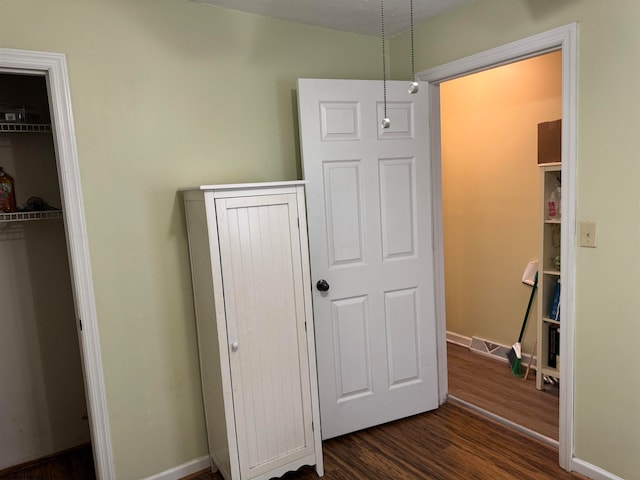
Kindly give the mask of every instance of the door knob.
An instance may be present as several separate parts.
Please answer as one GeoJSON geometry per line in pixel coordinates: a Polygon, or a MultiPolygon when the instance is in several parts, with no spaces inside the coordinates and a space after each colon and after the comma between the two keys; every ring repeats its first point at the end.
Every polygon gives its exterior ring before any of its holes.
{"type": "Polygon", "coordinates": [[[234,352],[238,350],[239,346],[238,342],[233,342],[232,344],[231,342],[231,348],[233,352],[234,350],[234,352]]]}
{"type": "Polygon", "coordinates": [[[319,291],[324,292],[328,291],[330,287],[326,280],[322,279],[317,282],[316,286],[319,291]]]}

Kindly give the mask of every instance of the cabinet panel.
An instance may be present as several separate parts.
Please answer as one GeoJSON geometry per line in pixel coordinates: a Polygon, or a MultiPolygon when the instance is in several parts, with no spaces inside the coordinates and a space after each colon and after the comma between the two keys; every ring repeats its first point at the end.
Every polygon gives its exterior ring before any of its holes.
{"type": "Polygon", "coordinates": [[[307,357],[304,339],[304,307],[298,299],[302,298],[300,288],[302,277],[299,240],[291,231],[297,232],[297,220],[294,194],[236,199],[221,199],[216,201],[222,270],[225,287],[225,306],[231,346],[230,357],[234,407],[242,415],[236,415],[236,427],[242,477],[250,478],[272,468],[274,463],[282,464],[309,453],[312,442],[312,432],[306,428],[311,418],[307,357]]]}

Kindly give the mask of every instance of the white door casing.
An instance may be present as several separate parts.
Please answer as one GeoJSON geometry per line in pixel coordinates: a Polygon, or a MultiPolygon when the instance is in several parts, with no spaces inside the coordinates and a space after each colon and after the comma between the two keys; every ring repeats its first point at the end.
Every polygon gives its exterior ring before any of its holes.
{"type": "MultiPolygon", "coordinates": [[[[444,251],[442,242],[441,205],[441,168],[439,87],[441,82],[560,49],[562,53],[562,176],[563,181],[562,208],[562,234],[561,247],[563,288],[561,294],[561,302],[563,306],[563,333],[561,340],[562,361],[560,367],[559,464],[567,470],[575,470],[592,477],[595,473],[574,457],[573,433],[574,347],[575,313],[576,233],[577,109],[577,88],[578,26],[574,23],[563,26],[417,73],[417,78],[427,83],[431,113],[430,121],[431,157],[434,168],[433,188],[434,192],[434,211],[438,213],[434,230],[436,263],[443,263],[444,251]]],[[[444,301],[444,277],[436,282],[437,298],[440,390],[444,393],[447,389],[446,328],[444,301]]]]}
{"type": "Polygon", "coordinates": [[[115,479],[115,472],[107,406],[105,385],[89,252],[79,167],[66,58],[65,54],[0,48],[0,72],[46,75],[60,188],[76,313],[78,317],[79,339],[96,475],[99,480],[115,479]]]}
{"type": "Polygon", "coordinates": [[[409,95],[407,82],[387,82],[387,115],[391,121],[391,128],[383,129],[380,124],[384,116],[382,81],[299,79],[298,90],[304,176],[307,181],[307,201],[322,433],[324,439],[437,408],[438,399],[431,194],[428,135],[428,104],[426,90],[409,95]],[[329,291],[321,292],[315,285],[321,279],[328,281],[329,291]]]}

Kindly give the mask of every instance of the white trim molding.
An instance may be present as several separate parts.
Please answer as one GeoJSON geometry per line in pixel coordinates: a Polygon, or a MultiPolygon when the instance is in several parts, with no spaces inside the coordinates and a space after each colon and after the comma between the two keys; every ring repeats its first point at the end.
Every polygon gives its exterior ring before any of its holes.
{"type": "Polygon", "coordinates": [[[0,71],[15,73],[24,73],[44,75],[47,81],[54,143],[55,147],[70,265],[78,327],[81,320],[82,330],[78,329],[79,341],[82,360],[93,451],[97,478],[101,480],[112,480],[116,478],[113,459],[98,327],[81,184],[66,60],[65,54],[0,48],[0,71]]]}
{"type": "Polygon", "coordinates": [[[446,341],[448,342],[462,347],[469,348],[471,345],[472,340],[471,337],[466,336],[447,330],[446,333],[446,341]]]}
{"type": "Polygon", "coordinates": [[[596,480],[624,480],[623,478],[618,476],[603,469],[587,462],[574,457],[572,460],[572,470],[586,476],[591,479],[596,480]]]}
{"type": "Polygon", "coordinates": [[[180,479],[209,468],[212,465],[208,456],[203,456],[170,469],[151,476],[144,479],[145,480],[178,480],[180,479]]]}
{"type": "Polygon", "coordinates": [[[563,333],[561,337],[562,361],[560,368],[559,461],[561,468],[571,470],[574,450],[573,438],[574,386],[574,352],[576,237],[577,110],[577,56],[578,26],[573,23],[430,69],[417,74],[418,79],[428,83],[431,116],[430,121],[431,156],[433,176],[434,239],[436,307],[439,352],[438,359],[439,394],[441,399],[447,396],[446,325],[443,266],[444,250],[442,242],[442,220],[440,121],[440,83],[449,80],[553,51],[562,50],[562,171],[563,185],[562,208],[562,238],[561,247],[563,288],[561,294],[561,302],[563,306],[563,333]]]}
{"type": "Polygon", "coordinates": [[[447,399],[469,410],[479,414],[511,429],[535,439],[540,442],[556,448],[558,447],[558,441],[537,432],[512,421],[471,403],[461,399],[453,395],[449,395],[447,399]]]}

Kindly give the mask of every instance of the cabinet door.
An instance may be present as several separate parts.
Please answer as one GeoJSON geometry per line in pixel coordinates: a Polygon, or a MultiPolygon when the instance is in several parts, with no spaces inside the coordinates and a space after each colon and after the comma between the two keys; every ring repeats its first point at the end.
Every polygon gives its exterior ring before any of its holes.
{"type": "Polygon", "coordinates": [[[228,333],[232,385],[241,478],[248,479],[285,465],[313,452],[313,440],[308,358],[305,331],[305,311],[301,254],[295,193],[260,196],[216,199],[216,208],[228,333]]]}

